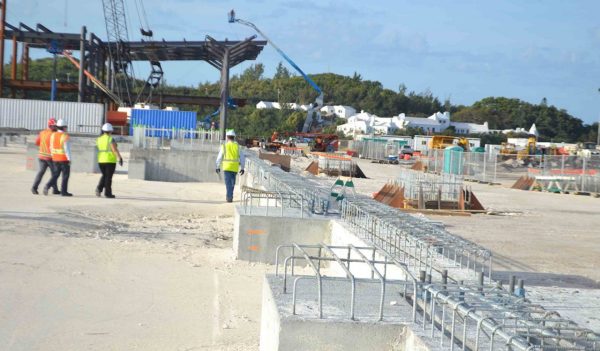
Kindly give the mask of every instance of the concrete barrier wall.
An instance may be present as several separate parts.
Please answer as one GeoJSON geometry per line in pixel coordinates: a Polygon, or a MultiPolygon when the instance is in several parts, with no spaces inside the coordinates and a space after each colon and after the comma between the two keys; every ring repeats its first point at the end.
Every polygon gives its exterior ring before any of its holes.
{"type": "Polygon", "coordinates": [[[216,152],[164,149],[139,149],[135,148],[130,151],[129,178],[155,181],[178,182],[220,182],[222,181],[215,172],[216,152]]]}
{"type": "MultiPolygon", "coordinates": [[[[75,139],[71,146],[71,153],[72,157],[71,166],[71,172],[80,173],[100,173],[97,163],[97,151],[96,146],[83,143],[78,143],[75,139]]],[[[37,171],[39,169],[38,154],[39,147],[32,143],[27,144],[26,167],[27,170],[37,171]]]]}
{"type": "MultiPolygon", "coordinates": [[[[236,206],[235,211],[233,246],[237,259],[253,262],[259,262],[271,264],[275,263],[276,250],[278,246],[295,242],[299,244],[317,244],[322,242],[330,243],[330,220],[317,217],[308,218],[288,217],[281,217],[260,215],[256,213],[245,215],[242,206],[236,206]]],[[[289,252],[282,252],[283,255],[289,252]]]]}

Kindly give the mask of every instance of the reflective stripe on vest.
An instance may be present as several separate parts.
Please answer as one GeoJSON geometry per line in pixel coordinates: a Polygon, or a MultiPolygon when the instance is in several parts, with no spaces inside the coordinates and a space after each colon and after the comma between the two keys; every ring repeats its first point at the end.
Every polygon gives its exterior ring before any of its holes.
{"type": "Polygon", "coordinates": [[[224,150],[223,155],[222,167],[224,171],[238,172],[239,168],[240,161],[239,146],[236,142],[228,142],[223,145],[224,150]]]}
{"type": "Polygon", "coordinates": [[[51,158],[51,152],[50,139],[53,132],[50,128],[40,132],[40,139],[39,152],[38,154],[40,158],[49,159],[51,158]]]}
{"type": "Polygon", "coordinates": [[[68,136],[66,133],[52,132],[50,139],[50,144],[51,148],[52,160],[56,162],[69,162],[65,152],[64,148],[64,144],[67,139],[68,141],[68,136]]]}
{"type": "Polygon", "coordinates": [[[116,163],[117,161],[116,155],[113,152],[111,146],[113,142],[112,136],[108,134],[104,134],[97,138],[96,146],[98,150],[98,163],[116,163]]]}

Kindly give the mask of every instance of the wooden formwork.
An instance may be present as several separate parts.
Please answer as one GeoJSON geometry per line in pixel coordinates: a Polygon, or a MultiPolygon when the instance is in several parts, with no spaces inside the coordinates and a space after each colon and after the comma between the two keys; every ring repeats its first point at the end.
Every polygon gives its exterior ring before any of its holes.
{"type": "Polygon", "coordinates": [[[429,213],[435,213],[435,211],[466,211],[481,212],[485,210],[481,203],[475,195],[470,187],[461,190],[458,201],[454,201],[442,200],[442,193],[438,192],[437,200],[425,201],[423,195],[416,199],[406,199],[404,193],[404,188],[395,184],[387,183],[377,192],[373,194],[373,198],[377,201],[388,205],[395,208],[413,210],[434,211],[429,213]]]}

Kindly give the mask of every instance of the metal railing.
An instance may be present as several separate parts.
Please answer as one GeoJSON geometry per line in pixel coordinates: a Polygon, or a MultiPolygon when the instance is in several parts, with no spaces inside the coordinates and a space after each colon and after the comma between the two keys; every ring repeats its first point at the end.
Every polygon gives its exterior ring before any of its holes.
{"type": "MultiPolygon", "coordinates": [[[[350,320],[367,320],[373,317],[379,321],[390,320],[397,316],[393,313],[386,313],[384,302],[389,295],[399,296],[412,312],[410,317],[415,327],[422,330],[421,335],[429,337],[429,345],[439,345],[440,349],[485,350],[600,350],[600,335],[587,328],[583,328],[556,313],[504,289],[498,283],[484,284],[483,275],[479,273],[477,282],[467,283],[449,281],[446,270],[438,277],[419,270],[419,279],[415,278],[415,267],[387,254],[376,247],[332,246],[324,244],[306,245],[293,244],[278,246],[276,253],[276,277],[281,277],[282,292],[289,295],[291,287],[291,314],[306,317],[326,318],[339,317],[338,307],[339,300],[328,301],[331,291],[324,295],[325,283],[338,282],[347,284],[348,293],[342,294],[349,297],[347,316],[350,320]],[[379,293],[376,297],[378,309],[376,314],[361,315],[357,306],[366,301],[357,298],[360,283],[379,285],[379,293]],[[301,289],[315,289],[316,299],[305,297],[302,303],[310,308],[296,309],[301,289]],[[295,274],[294,269],[298,260],[309,266],[309,273],[295,274]],[[402,277],[390,278],[390,271],[401,272],[402,277]],[[314,280],[314,285],[298,284],[301,280],[314,280]],[[338,267],[341,274],[329,274],[338,267]],[[356,271],[366,268],[371,277],[365,276],[365,271],[356,271]],[[391,286],[398,290],[392,292],[391,286]]],[[[344,285],[336,285],[336,291],[344,285]]]]}
{"type": "Polygon", "coordinates": [[[492,269],[493,259],[490,251],[476,244],[449,233],[436,223],[431,221],[418,218],[370,199],[348,200],[342,202],[341,217],[350,227],[359,238],[366,240],[410,267],[416,271],[425,270],[429,275],[435,271],[440,273],[444,270],[461,270],[454,272],[466,279],[475,279],[478,273],[487,271],[488,281],[492,281],[492,269]]]}
{"type": "Polygon", "coordinates": [[[299,194],[289,193],[285,193],[278,191],[266,191],[245,186],[242,186],[241,191],[242,191],[241,202],[245,214],[252,214],[254,208],[262,209],[264,207],[266,216],[273,215],[279,215],[280,217],[293,215],[289,210],[299,210],[299,216],[303,219],[304,215],[305,200],[299,194]]]}
{"type": "Polygon", "coordinates": [[[337,155],[322,153],[312,153],[317,159],[319,171],[327,174],[334,175],[346,175],[351,176],[355,174],[356,170],[356,164],[350,156],[337,155]]]}
{"type": "MultiPolygon", "coordinates": [[[[279,266],[281,262],[282,249],[287,248],[289,253],[283,261],[283,293],[288,293],[288,266],[291,278],[295,276],[294,271],[295,261],[302,260],[310,267],[317,281],[318,318],[324,318],[323,305],[323,295],[322,288],[324,280],[331,281],[338,280],[347,281],[350,285],[351,292],[350,307],[348,315],[349,319],[355,320],[356,289],[357,283],[362,282],[372,283],[376,277],[375,282],[380,283],[378,321],[382,321],[384,317],[384,303],[387,291],[386,287],[391,284],[402,285],[404,298],[409,296],[408,291],[410,290],[413,302],[417,294],[418,283],[406,266],[392,257],[385,256],[381,259],[376,259],[377,250],[375,247],[333,246],[322,243],[314,245],[301,245],[294,243],[289,245],[281,245],[277,247],[275,266],[276,270],[275,274],[279,277],[279,266]],[[335,264],[345,273],[344,277],[325,276],[321,271],[323,262],[335,264]],[[366,265],[371,274],[371,278],[360,278],[350,270],[360,265],[366,265]],[[405,280],[388,278],[389,266],[394,266],[404,273],[405,280]]],[[[295,277],[293,283],[292,314],[296,314],[296,299],[299,280],[309,278],[306,274],[295,277]]],[[[416,321],[417,304],[412,302],[412,321],[416,321]]]]}
{"type": "Polygon", "coordinates": [[[442,174],[425,173],[408,169],[402,169],[395,181],[404,188],[404,197],[410,199],[418,199],[422,197],[424,201],[438,201],[436,200],[458,202],[462,193],[464,184],[462,176],[458,175],[442,173],[442,174]]]}
{"type": "Polygon", "coordinates": [[[326,215],[331,212],[331,199],[330,188],[317,182],[296,174],[286,172],[277,167],[274,167],[265,161],[260,159],[255,155],[249,153],[246,158],[246,170],[252,175],[253,187],[262,187],[264,190],[269,191],[293,194],[303,199],[306,204],[304,208],[307,212],[313,214],[326,215]]]}

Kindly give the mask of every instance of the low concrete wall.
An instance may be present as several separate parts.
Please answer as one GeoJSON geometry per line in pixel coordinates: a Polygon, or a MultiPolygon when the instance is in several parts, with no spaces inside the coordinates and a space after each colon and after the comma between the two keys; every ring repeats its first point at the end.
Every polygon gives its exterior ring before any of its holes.
{"type": "Polygon", "coordinates": [[[215,165],[217,153],[208,151],[161,149],[139,149],[135,148],[130,151],[129,172],[129,178],[156,181],[179,182],[218,182],[222,181],[215,171],[215,165]]]}
{"type": "Polygon", "coordinates": [[[278,209],[271,209],[272,215],[266,216],[264,212],[254,209],[252,214],[245,214],[242,206],[235,206],[235,213],[233,246],[237,259],[253,262],[259,262],[271,264],[275,263],[276,250],[279,245],[290,244],[294,242],[300,244],[315,244],[323,242],[330,243],[330,219],[319,217],[300,218],[296,211],[293,218],[290,212],[284,213],[284,217],[279,216],[278,209]]]}
{"type": "MultiPolygon", "coordinates": [[[[412,324],[402,317],[386,318],[382,323],[364,316],[353,321],[342,315],[338,317],[325,316],[326,318],[320,319],[314,316],[317,312],[314,308],[309,311],[311,315],[300,314],[295,316],[290,311],[291,293],[283,294],[279,285],[280,279],[268,274],[264,279],[261,322],[260,351],[296,350],[396,350],[417,351],[432,350],[431,345],[427,345],[420,336],[411,328],[412,324]]],[[[342,302],[348,300],[348,288],[342,286],[343,282],[333,283],[341,286],[328,288],[323,303],[323,309],[327,311],[340,311],[344,314],[349,307],[342,302]]],[[[316,298],[316,288],[309,286],[297,292],[299,305],[316,298]]],[[[377,298],[371,298],[361,299],[357,299],[357,309],[377,311],[377,298]]],[[[366,295],[377,296],[377,284],[368,284],[357,289],[366,295]],[[369,287],[373,287],[373,291],[368,291],[369,287]]],[[[404,314],[410,316],[410,311],[400,305],[394,307],[399,310],[396,315],[400,316],[404,314]]],[[[314,279],[306,279],[303,284],[314,284],[314,279]]],[[[296,308],[301,309],[302,305],[296,308]]]]}
{"type": "MultiPolygon", "coordinates": [[[[94,145],[83,143],[79,143],[75,138],[71,146],[71,153],[72,157],[71,166],[71,172],[90,173],[100,173],[100,172],[97,162],[97,149],[94,145]]],[[[39,167],[38,156],[39,147],[33,143],[27,144],[26,167],[27,170],[37,171],[39,167]]]]}

